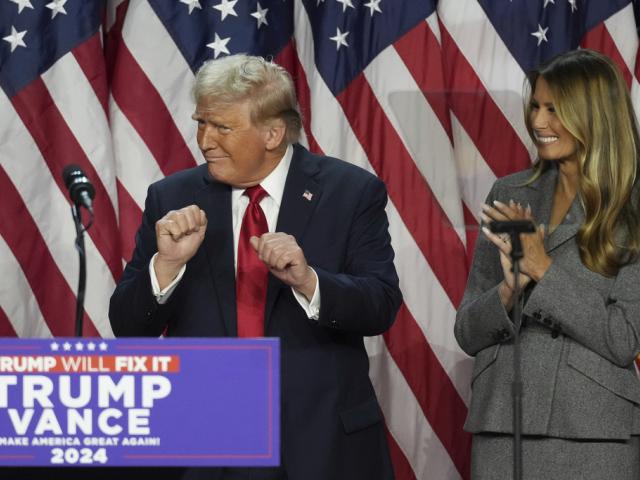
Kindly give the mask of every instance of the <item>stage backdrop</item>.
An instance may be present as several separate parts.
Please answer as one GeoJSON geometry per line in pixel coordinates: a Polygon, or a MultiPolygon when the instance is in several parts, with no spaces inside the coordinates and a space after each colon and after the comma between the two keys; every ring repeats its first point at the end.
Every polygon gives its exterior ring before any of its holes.
{"type": "Polygon", "coordinates": [[[61,171],[68,162],[80,165],[96,185],[96,221],[87,238],[88,270],[85,335],[113,336],[107,318],[108,299],[131,252],[148,185],[174,172],[200,163],[190,90],[195,71],[203,60],[240,52],[270,56],[293,73],[304,117],[305,142],[311,150],[346,159],[383,178],[389,191],[388,213],[405,302],[393,327],[386,335],[368,340],[372,376],[386,419],[398,480],[469,478],[469,436],[462,431],[469,398],[469,375],[472,361],[458,349],[452,331],[455,312],[463,293],[481,203],[495,178],[528,167],[533,152],[523,123],[521,98],[525,71],[554,54],[583,45],[609,54],[623,70],[637,109],[640,105],[638,38],[632,0],[386,0],[123,0],[110,3],[85,0],[0,0],[0,334],[24,337],[72,336],[78,261],[73,245],[74,231],[61,171]]]}

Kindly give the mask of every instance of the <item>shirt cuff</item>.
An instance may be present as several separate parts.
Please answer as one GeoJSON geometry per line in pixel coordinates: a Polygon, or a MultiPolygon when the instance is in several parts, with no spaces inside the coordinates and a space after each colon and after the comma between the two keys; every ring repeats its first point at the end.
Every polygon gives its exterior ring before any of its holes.
{"type": "Polygon", "coordinates": [[[319,280],[317,274],[313,268],[309,267],[314,274],[316,278],[316,287],[313,295],[310,302],[303,294],[298,292],[292,287],[291,289],[295,298],[306,314],[309,319],[315,320],[319,319],[321,301],[319,280]]]}
{"type": "Polygon", "coordinates": [[[155,259],[159,253],[155,253],[149,264],[149,271],[152,289],[152,291],[158,303],[162,304],[166,303],[186,271],[186,265],[183,265],[178,274],[171,283],[161,290],[157,278],[154,267],[155,259]]]}

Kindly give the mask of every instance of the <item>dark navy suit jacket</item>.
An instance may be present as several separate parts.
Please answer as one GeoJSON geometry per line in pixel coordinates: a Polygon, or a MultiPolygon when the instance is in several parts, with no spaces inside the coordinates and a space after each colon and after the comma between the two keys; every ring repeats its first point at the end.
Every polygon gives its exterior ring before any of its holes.
{"type": "MultiPolygon", "coordinates": [[[[368,360],[362,336],[381,334],[390,327],[401,301],[385,209],[387,197],[383,183],[374,175],[340,160],[316,156],[296,144],[286,182],[276,229],[294,236],[318,275],[321,295],[320,320],[309,320],[288,287],[274,277],[269,278],[265,316],[265,335],[281,338],[282,424],[282,462],[289,479],[317,480],[358,479],[386,479],[393,478],[380,410],[368,374],[368,360]]],[[[111,299],[110,318],[115,336],[159,336],[166,327],[169,336],[237,336],[236,305],[230,186],[214,181],[203,165],[165,178],[149,187],[142,224],[137,234],[135,251],[111,299]],[[168,212],[194,203],[206,212],[208,223],[205,239],[195,256],[188,262],[185,274],[166,304],[160,306],[153,297],[148,270],[149,261],[156,251],[155,222],[168,212]]]]}

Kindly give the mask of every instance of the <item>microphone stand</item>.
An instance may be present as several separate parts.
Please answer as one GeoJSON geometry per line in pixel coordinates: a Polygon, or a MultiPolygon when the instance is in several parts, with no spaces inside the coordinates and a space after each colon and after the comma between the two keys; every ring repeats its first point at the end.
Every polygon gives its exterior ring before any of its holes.
{"type": "Polygon", "coordinates": [[[93,222],[93,212],[90,211],[90,220],[86,228],[82,223],[81,212],[78,204],[76,203],[71,206],[71,210],[74,221],[76,232],[75,246],[79,256],[79,273],[78,290],[76,300],[76,309],[75,332],[75,337],[82,337],[83,328],[84,302],[86,286],[86,255],[84,239],[84,233],[89,229],[93,222]]]}
{"type": "Polygon", "coordinates": [[[514,229],[509,232],[512,247],[510,255],[513,267],[514,281],[514,295],[515,299],[511,313],[511,320],[514,325],[513,358],[512,407],[513,405],[513,430],[514,434],[513,441],[514,480],[522,480],[522,424],[523,420],[522,407],[522,399],[523,391],[521,365],[521,355],[520,332],[522,320],[519,279],[520,269],[519,262],[524,256],[520,239],[520,232],[514,229]]]}
{"type": "Polygon", "coordinates": [[[520,234],[534,233],[537,229],[531,220],[515,220],[513,221],[494,221],[490,223],[489,228],[494,233],[506,233],[510,236],[511,248],[510,257],[513,265],[512,269],[514,276],[514,295],[515,299],[511,314],[511,320],[514,326],[513,361],[512,401],[513,407],[513,438],[514,480],[522,480],[522,401],[523,391],[521,365],[521,354],[520,333],[522,322],[520,291],[520,286],[518,282],[520,271],[519,261],[524,257],[520,238],[520,234]]]}

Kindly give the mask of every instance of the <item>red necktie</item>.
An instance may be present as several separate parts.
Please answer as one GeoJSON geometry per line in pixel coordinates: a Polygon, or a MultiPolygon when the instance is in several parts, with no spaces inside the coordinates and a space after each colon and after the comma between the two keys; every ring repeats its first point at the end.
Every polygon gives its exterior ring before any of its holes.
{"type": "Polygon", "coordinates": [[[249,203],[243,218],[239,238],[236,283],[237,313],[237,321],[238,337],[257,337],[264,336],[264,315],[268,276],[268,269],[251,246],[249,241],[252,236],[258,237],[269,231],[265,215],[259,204],[260,200],[268,194],[259,184],[245,190],[244,194],[249,197],[249,203]]]}

